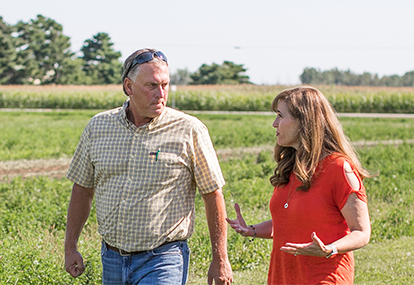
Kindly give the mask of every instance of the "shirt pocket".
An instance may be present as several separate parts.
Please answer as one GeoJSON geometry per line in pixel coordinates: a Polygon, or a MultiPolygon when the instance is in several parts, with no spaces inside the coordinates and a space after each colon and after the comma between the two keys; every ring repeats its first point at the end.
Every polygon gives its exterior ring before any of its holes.
{"type": "Polygon", "coordinates": [[[160,151],[157,158],[153,159],[152,163],[153,167],[157,168],[161,177],[168,178],[176,177],[181,175],[183,171],[188,171],[187,164],[184,159],[175,153],[168,152],[164,152],[160,151]]]}

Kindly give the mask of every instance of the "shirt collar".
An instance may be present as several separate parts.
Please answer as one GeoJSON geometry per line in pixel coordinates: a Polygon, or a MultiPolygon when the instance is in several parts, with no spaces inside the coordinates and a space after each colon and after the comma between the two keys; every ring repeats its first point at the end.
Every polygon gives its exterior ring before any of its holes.
{"type": "MultiPolygon", "coordinates": [[[[162,119],[163,118],[164,118],[167,112],[168,107],[165,107],[162,113],[158,116],[154,118],[148,123],[141,127],[145,127],[149,129],[147,130],[150,130],[156,127],[162,119]]],[[[123,104],[122,108],[121,109],[120,115],[123,121],[127,123],[129,125],[131,125],[136,126],[131,122],[129,121],[126,115],[126,110],[128,107],[130,103],[130,99],[128,98],[123,104]]]]}

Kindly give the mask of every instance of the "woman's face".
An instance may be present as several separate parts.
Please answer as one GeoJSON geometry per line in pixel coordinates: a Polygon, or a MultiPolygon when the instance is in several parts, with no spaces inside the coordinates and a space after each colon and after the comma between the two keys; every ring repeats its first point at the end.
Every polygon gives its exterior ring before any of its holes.
{"type": "Polygon", "coordinates": [[[273,127],[276,128],[277,144],[281,146],[288,147],[292,147],[296,149],[300,146],[299,134],[300,124],[298,119],[292,117],[290,113],[287,105],[284,100],[279,100],[277,107],[277,116],[273,123],[273,127]]]}

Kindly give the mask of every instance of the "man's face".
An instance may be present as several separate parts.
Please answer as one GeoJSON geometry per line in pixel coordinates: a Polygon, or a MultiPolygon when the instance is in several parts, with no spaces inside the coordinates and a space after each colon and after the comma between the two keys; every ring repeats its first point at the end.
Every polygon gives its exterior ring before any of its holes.
{"type": "Polygon", "coordinates": [[[143,125],[162,113],[167,103],[169,87],[169,70],[167,65],[163,62],[149,62],[141,65],[138,75],[134,82],[128,78],[125,81],[125,87],[130,99],[130,108],[134,117],[135,122],[142,122],[143,125]]]}

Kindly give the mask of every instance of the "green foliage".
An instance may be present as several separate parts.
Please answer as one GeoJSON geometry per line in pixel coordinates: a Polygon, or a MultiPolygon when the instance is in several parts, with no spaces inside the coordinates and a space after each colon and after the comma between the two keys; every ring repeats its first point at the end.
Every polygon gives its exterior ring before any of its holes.
{"type": "Polygon", "coordinates": [[[210,135],[215,147],[220,148],[233,148],[250,146],[269,145],[274,143],[276,138],[274,130],[272,126],[273,118],[269,116],[265,116],[253,115],[249,116],[235,115],[220,115],[198,114],[193,114],[202,120],[210,130],[210,135]]]}
{"type": "Polygon", "coordinates": [[[14,67],[15,67],[17,58],[17,52],[15,48],[15,40],[12,36],[13,28],[3,21],[2,17],[0,17],[0,85],[9,82],[13,77],[16,71],[14,67]]]}
{"type": "Polygon", "coordinates": [[[376,242],[396,238],[403,236],[414,236],[414,202],[412,178],[414,175],[414,146],[411,144],[403,144],[397,147],[393,146],[380,146],[370,149],[366,149],[360,151],[363,165],[373,171],[379,170],[379,175],[366,181],[367,192],[370,200],[370,208],[372,231],[372,242],[376,242]]]}
{"type": "Polygon", "coordinates": [[[372,243],[361,249],[355,252],[356,264],[356,273],[355,284],[375,284],[380,285],[385,284],[389,285],[411,284],[414,279],[414,260],[413,256],[414,242],[414,236],[403,237],[385,241],[381,243],[372,243]]]}
{"type": "Polygon", "coordinates": [[[241,75],[248,69],[243,68],[243,64],[239,65],[232,63],[234,62],[224,61],[222,65],[219,65],[215,63],[211,65],[204,64],[194,73],[190,75],[192,82],[189,83],[192,85],[225,85],[244,84],[249,83],[249,76],[245,75],[241,75]]]}
{"type": "Polygon", "coordinates": [[[328,94],[327,96],[331,103],[333,105],[337,112],[374,113],[414,113],[414,97],[412,92],[386,92],[382,91],[376,92],[356,92],[348,92],[344,94],[336,94],[338,93],[328,94]]]}
{"type": "MultiPolygon", "coordinates": [[[[95,208],[81,236],[79,246],[87,265],[87,271],[79,279],[73,280],[63,269],[63,244],[66,213],[70,196],[71,182],[43,177],[25,180],[16,177],[9,183],[0,183],[0,284],[100,284],[101,269],[100,260],[100,238],[97,232],[95,208]]],[[[369,148],[358,148],[362,164],[372,172],[378,172],[377,176],[364,180],[367,191],[372,228],[371,244],[356,252],[356,273],[355,284],[409,284],[413,277],[413,266],[412,251],[414,239],[414,201],[412,181],[414,174],[414,145],[403,144],[397,147],[381,145],[369,148]]],[[[239,203],[247,224],[256,223],[270,218],[268,205],[273,189],[268,180],[275,166],[270,149],[249,154],[241,152],[231,157],[219,154],[225,148],[232,148],[237,141],[238,146],[256,146],[261,142],[268,143],[275,138],[264,136],[265,132],[270,132],[272,116],[197,115],[209,128],[218,153],[226,184],[224,191],[228,216],[235,218],[234,203],[239,203]],[[227,131],[235,140],[221,140],[227,131]],[[254,126],[263,130],[254,133],[254,126]]],[[[0,141],[9,140],[13,135],[9,130],[21,126],[13,140],[19,146],[13,149],[18,153],[18,148],[31,143],[39,148],[41,153],[53,141],[62,141],[66,139],[75,143],[64,145],[72,152],[86,123],[95,111],[30,113],[0,113],[0,127],[5,134],[0,141]],[[52,132],[58,132],[55,137],[48,137],[52,132]],[[34,132],[26,136],[30,128],[34,132]],[[46,132],[40,132],[41,128],[46,128],[46,132]],[[17,143],[19,137],[23,142],[17,143]]],[[[235,275],[235,284],[265,284],[272,245],[272,241],[257,239],[251,242],[229,229],[228,234],[229,255],[235,275]]],[[[412,138],[414,120],[401,119],[341,118],[344,128],[352,140],[381,140],[385,138],[400,139],[412,138]]],[[[196,221],[195,232],[189,242],[192,251],[189,284],[205,284],[205,277],[211,258],[210,244],[202,197],[196,196],[196,221]]],[[[64,153],[62,148],[56,155],[64,153]]]]}
{"type": "Polygon", "coordinates": [[[84,68],[86,75],[92,79],[92,84],[98,85],[107,84],[121,84],[121,80],[122,64],[118,60],[121,56],[121,52],[115,52],[112,47],[113,45],[109,36],[107,33],[98,33],[91,39],[86,40],[81,50],[83,54],[82,58],[85,62],[84,68]]]}
{"type": "Polygon", "coordinates": [[[414,71],[408,72],[401,77],[397,75],[384,76],[380,79],[377,74],[373,74],[366,72],[360,75],[354,73],[349,70],[342,71],[335,68],[330,70],[322,71],[320,69],[310,68],[305,68],[300,76],[300,79],[303,84],[322,85],[321,84],[329,85],[336,84],[334,85],[357,86],[391,86],[395,87],[402,86],[407,86],[414,87],[414,71]]]}
{"type": "Polygon", "coordinates": [[[170,74],[170,85],[188,85],[191,81],[193,79],[191,79],[189,70],[186,68],[184,69],[177,69],[176,73],[170,74]]]}
{"type": "Polygon", "coordinates": [[[45,87],[32,87],[29,89],[0,89],[0,108],[24,108],[69,109],[111,109],[122,105],[127,98],[122,91],[122,87],[112,88],[104,88],[100,87],[99,89],[85,87],[81,90],[77,87],[73,86],[69,88],[61,88],[55,86],[45,87]]]}
{"type": "MultiPolygon", "coordinates": [[[[93,88],[86,86],[59,86],[39,88],[28,87],[24,88],[20,87],[13,88],[0,86],[0,108],[57,108],[80,109],[106,109],[121,105],[126,99],[121,86],[100,86],[93,88]]],[[[236,85],[234,86],[213,86],[209,87],[179,86],[176,92],[170,92],[168,104],[170,105],[174,97],[176,108],[182,110],[253,111],[264,111],[271,112],[271,103],[276,95],[286,88],[282,86],[270,86],[236,85]]],[[[337,112],[346,113],[414,113],[414,89],[383,89],[351,88],[331,86],[323,86],[319,89],[324,93],[337,112]]],[[[74,71],[68,76],[63,74],[61,78],[62,83],[72,83],[80,79],[85,84],[93,84],[93,78],[85,75],[85,71],[82,70],[83,62],[80,58],[65,67],[74,71]]]]}
{"type": "Polygon", "coordinates": [[[90,118],[95,112],[84,112],[80,113],[66,112],[36,113],[25,113],[13,112],[11,113],[0,113],[0,130],[0,160],[33,159],[71,157],[75,150],[82,132],[90,118]]]}
{"type": "Polygon", "coordinates": [[[95,211],[93,211],[89,221],[92,221],[92,227],[86,223],[85,232],[80,241],[80,248],[84,248],[87,267],[87,274],[74,282],[72,278],[64,272],[63,251],[63,242],[66,224],[66,211],[70,196],[71,183],[66,180],[54,180],[40,177],[35,179],[23,180],[18,178],[7,184],[0,184],[0,239],[0,284],[100,284],[101,273],[98,248],[96,243],[99,243],[98,238],[94,233],[95,244],[89,246],[91,236],[90,231],[96,231],[95,220],[95,211]]]}
{"type": "Polygon", "coordinates": [[[414,119],[398,118],[361,118],[341,117],[340,120],[346,135],[350,138],[352,142],[367,141],[379,141],[400,139],[404,140],[413,138],[414,123],[414,119]]]}
{"type": "Polygon", "coordinates": [[[83,58],[72,57],[64,60],[62,69],[62,73],[58,80],[57,84],[66,85],[93,85],[93,78],[89,77],[84,70],[85,62],[83,58]]]}
{"type": "Polygon", "coordinates": [[[51,19],[38,15],[36,19],[31,20],[27,23],[20,21],[16,26],[16,31],[18,35],[19,44],[17,48],[18,51],[17,56],[18,58],[17,63],[23,67],[18,74],[12,83],[27,83],[42,84],[57,83],[61,73],[65,59],[69,58],[73,55],[70,51],[70,44],[69,37],[63,35],[63,30],[62,26],[51,19]]]}
{"type": "Polygon", "coordinates": [[[178,90],[175,95],[176,108],[183,110],[216,110],[239,111],[270,111],[272,99],[277,95],[275,94],[259,94],[239,93],[235,94],[230,91],[219,91],[211,90],[205,91],[201,90],[193,91],[182,91],[178,90]]]}
{"type": "MultiPolygon", "coordinates": [[[[70,157],[74,152],[80,136],[85,126],[90,119],[98,110],[80,111],[24,112],[0,112],[0,127],[2,131],[0,135],[0,160],[32,159],[49,158],[70,157]]],[[[276,140],[274,128],[271,126],[275,116],[259,115],[227,115],[193,114],[202,120],[209,129],[214,146],[220,149],[232,149],[246,147],[257,147],[264,146],[268,149],[272,148],[276,140]]],[[[414,119],[370,118],[349,118],[345,117],[341,119],[345,132],[353,142],[364,141],[376,141],[402,139],[413,139],[414,119]]],[[[110,98],[106,99],[110,103],[110,98]]]]}
{"type": "Polygon", "coordinates": [[[99,33],[91,39],[86,40],[82,49],[83,56],[79,58],[70,49],[70,38],[64,35],[62,26],[53,20],[38,14],[36,18],[26,22],[20,21],[15,26],[7,25],[0,16],[0,84],[25,84],[29,85],[62,84],[83,84],[87,85],[98,84],[119,84],[122,68],[122,64],[118,61],[122,53],[113,51],[109,35],[105,33],[99,33]]]}

